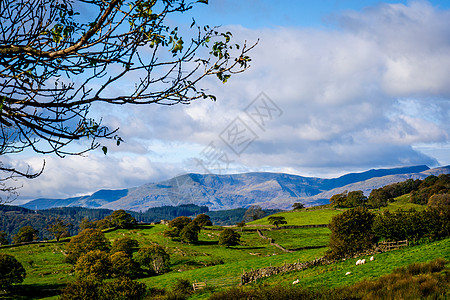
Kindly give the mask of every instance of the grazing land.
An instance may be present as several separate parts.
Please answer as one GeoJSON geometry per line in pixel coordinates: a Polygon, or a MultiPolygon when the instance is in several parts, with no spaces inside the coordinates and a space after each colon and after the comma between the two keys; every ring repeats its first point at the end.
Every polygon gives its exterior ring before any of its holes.
{"type": "MultiPolygon", "coordinates": [[[[170,271],[161,275],[139,278],[147,287],[170,290],[178,279],[201,282],[231,277],[239,278],[244,271],[272,266],[310,261],[323,256],[328,248],[309,249],[290,253],[285,253],[257,235],[256,228],[270,229],[270,225],[266,217],[247,224],[243,230],[236,229],[241,235],[241,242],[239,246],[226,247],[218,244],[220,231],[214,230],[221,227],[215,226],[205,228],[200,231],[198,243],[191,244],[169,239],[163,235],[166,225],[140,225],[133,229],[121,229],[105,232],[105,236],[111,241],[124,237],[129,237],[138,241],[140,247],[158,244],[164,247],[170,256],[170,271]]],[[[438,258],[450,259],[450,238],[430,242],[424,241],[415,245],[397,250],[376,255],[375,261],[359,266],[354,265],[358,258],[343,260],[330,265],[322,265],[303,270],[280,274],[265,278],[245,286],[245,289],[253,289],[262,286],[292,286],[292,282],[298,280],[298,286],[315,290],[319,290],[349,286],[365,280],[374,280],[392,272],[396,268],[419,262],[428,262],[438,258]],[[346,272],[352,273],[345,277],[346,272]]],[[[68,283],[75,281],[75,275],[72,266],[64,262],[65,242],[58,242],[0,247],[0,252],[14,255],[26,269],[27,275],[23,283],[17,286],[9,296],[3,295],[3,299],[57,299],[60,290],[68,283]]],[[[263,231],[265,235],[284,247],[290,249],[311,246],[327,246],[331,231],[326,227],[296,228],[263,231]]],[[[305,209],[275,214],[286,218],[288,225],[309,225],[328,224],[333,216],[343,213],[347,209],[335,209],[325,206],[319,209],[305,209]]],[[[410,204],[405,196],[397,198],[384,209],[374,211],[416,208],[414,204],[410,204]]],[[[224,288],[204,289],[193,294],[189,299],[205,299],[224,288]]]]}

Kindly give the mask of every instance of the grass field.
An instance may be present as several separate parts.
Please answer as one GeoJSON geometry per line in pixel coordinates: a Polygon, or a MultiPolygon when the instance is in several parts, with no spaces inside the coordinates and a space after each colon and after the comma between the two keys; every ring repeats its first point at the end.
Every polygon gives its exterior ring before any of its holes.
{"type": "Polygon", "coordinates": [[[381,209],[381,210],[385,210],[394,211],[400,209],[405,210],[414,209],[418,211],[424,210],[426,206],[421,205],[412,203],[409,202],[410,196],[409,194],[405,194],[405,195],[395,198],[395,201],[393,202],[388,203],[388,206],[381,209]]]}
{"type": "Polygon", "coordinates": [[[284,229],[273,231],[264,231],[264,235],[274,239],[276,243],[286,248],[290,249],[303,247],[316,246],[323,246],[328,244],[329,240],[329,236],[331,232],[328,228],[301,228],[299,229],[284,229]]]}
{"type": "Polygon", "coordinates": [[[371,280],[390,273],[396,268],[408,265],[417,262],[426,262],[431,261],[437,258],[444,258],[450,261],[450,238],[434,242],[410,247],[401,248],[403,249],[382,253],[375,256],[375,260],[370,262],[366,256],[367,264],[356,266],[355,263],[358,258],[351,259],[326,266],[321,266],[297,272],[287,273],[282,275],[278,275],[259,281],[262,283],[284,285],[292,285],[292,281],[299,279],[299,286],[311,288],[334,288],[336,287],[350,285],[365,279],[371,280]],[[350,276],[345,276],[345,272],[351,272],[350,276]]]}
{"type": "MultiPolygon", "coordinates": [[[[199,244],[193,245],[171,240],[163,236],[163,232],[167,227],[163,225],[149,225],[130,230],[121,229],[106,233],[106,237],[111,241],[126,236],[138,240],[141,247],[157,243],[165,247],[171,257],[171,271],[163,275],[138,279],[149,287],[170,289],[177,278],[202,281],[227,277],[239,277],[243,271],[271,266],[278,266],[285,263],[304,262],[323,256],[327,248],[298,251],[294,253],[285,253],[262,239],[253,231],[243,231],[241,239],[241,245],[230,248],[218,245],[219,231],[202,230],[199,236],[199,244]]],[[[372,279],[391,272],[395,268],[415,262],[423,262],[442,257],[450,260],[450,239],[446,239],[377,255],[375,261],[361,266],[355,266],[356,259],[352,259],[327,266],[321,266],[298,272],[294,272],[270,277],[250,286],[254,286],[258,284],[291,285],[293,280],[300,279],[299,286],[311,288],[331,288],[353,284],[363,279],[372,279]],[[345,272],[351,272],[351,276],[345,276],[345,272]]],[[[64,263],[64,242],[55,244],[44,244],[26,245],[9,248],[0,248],[0,252],[14,255],[25,267],[27,275],[23,284],[17,287],[22,295],[13,299],[55,299],[59,289],[69,282],[75,280],[71,265],[64,263]]],[[[265,235],[274,239],[276,243],[288,248],[327,245],[330,232],[328,228],[301,228],[299,229],[285,229],[273,231],[264,231],[265,235]]],[[[294,211],[278,213],[286,218],[288,225],[303,225],[328,224],[332,217],[344,211],[331,208],[294,211]]],[[[408,197],[402,196],[386,208],[390,210],[414,208],[422,208],[408,202],[408,197]]],[[[267,217],[250,223],[250,225],[269,225],[267,217]]],[[[210,292],[206,291],[195,295],[191,299],[202,299],[208,296],[210,292]]]]}
{"type": "MultiPolygon", "coordinates": [[[[328,224],[332,217],[343,212],[344,211],[331,208],[325,208],[327,209],[313,210],[302,210],[282,212],[274,214],[270,216],[284,216],[287,222],[287,225],[307,225],[324,224],[328,224]]],[[[250,225],[270,225],[268,219],[269,216],[258,220],[247,223],[250,225]]]]}

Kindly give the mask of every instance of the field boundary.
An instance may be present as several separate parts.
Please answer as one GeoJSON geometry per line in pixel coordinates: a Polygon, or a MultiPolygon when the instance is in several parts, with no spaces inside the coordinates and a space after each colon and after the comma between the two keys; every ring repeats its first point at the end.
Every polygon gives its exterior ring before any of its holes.
{"type": "Polygon", "coordinates": [[[230,277],[218,278],[201,281],[194,281],[193,286],[194,291],[208,287],[222,287],[233,286],[237,286],[242,284],[242,277],[240,276],[233,276],[235,277],[230,277]]]}

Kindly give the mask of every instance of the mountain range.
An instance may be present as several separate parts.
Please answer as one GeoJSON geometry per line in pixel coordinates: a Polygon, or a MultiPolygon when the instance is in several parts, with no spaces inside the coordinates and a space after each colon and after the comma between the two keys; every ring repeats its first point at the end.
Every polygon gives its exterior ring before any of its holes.
{"type": "Polygon", "coordinates": [[[104,208],[116,210],[121,209],[136,211],[145,211],[150,208],[168,205],[193,204],[208,206],[210,210],[220,210],[259,205],[263,208],[280,209],[291,209],[293,202],[301,202],[308,206],[318,205],[328,203],[331,196],[344,191],[361,190],[367,195],[374,189],[389,184],[410,179],[423,179],[430,175],[450,174],[450,166],[440,167],[431,169],[424,165],[385,169],[374,169],[360,173],[351,173],[335,178],[329,179],[313,177],[306,177],[281,173],[257,172],[226,175],[202,174],[189,173],[156,183],[149,183],[139,187],[117,190],[100,190],[91,195],[62,199],[50,199],[42,198],[31,201],[21,206],[31,209],[45,209],[55,207],[73,207],[104,208]]]}

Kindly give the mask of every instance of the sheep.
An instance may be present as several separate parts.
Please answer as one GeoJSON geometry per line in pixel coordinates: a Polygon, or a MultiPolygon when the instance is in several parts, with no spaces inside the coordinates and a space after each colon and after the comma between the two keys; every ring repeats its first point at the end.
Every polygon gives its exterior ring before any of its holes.
{"type": "Polygon", "coordinates": [[[374,261],[374,256],[371,256],[370,259],[370,261],[374,261]]]}
{"type": "Polygon", "coordinates": [[[351,274],[351,272],[348,272],[345,274],[346,276],[351,274]]]}
{"type": "Polygon", "coordinates": [[[296,280],[291,283],[294,285],[298,283],[299,283],[299,279],[296,280]]]}
{"type": "Polygon", "coordinates": [[[361,265],[366,263],[366,260],[364,259],[360,260],[359,259],[356,263],[356,265],[361,265]]]}

